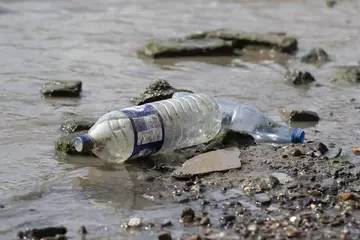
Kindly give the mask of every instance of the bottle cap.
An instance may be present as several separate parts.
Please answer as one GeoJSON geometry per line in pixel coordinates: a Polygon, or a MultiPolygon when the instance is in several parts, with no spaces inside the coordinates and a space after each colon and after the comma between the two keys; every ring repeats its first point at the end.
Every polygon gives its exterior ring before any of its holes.
{"type": "Polygon", "coordinates": [[[89,152],[91,151],[93,147],[93,143],[89,135],[88,134],[84,134],[77,137],[74,142],[74,146],[76,150],[76,151],[81,152],[89,152]]]}
{"type": "Polygon", "coordinates": [[[305,138],[305,133],[302,129],[298,128],[294,128],[292,133],[291,140],[292,143],[303,143],[305,138]]]}

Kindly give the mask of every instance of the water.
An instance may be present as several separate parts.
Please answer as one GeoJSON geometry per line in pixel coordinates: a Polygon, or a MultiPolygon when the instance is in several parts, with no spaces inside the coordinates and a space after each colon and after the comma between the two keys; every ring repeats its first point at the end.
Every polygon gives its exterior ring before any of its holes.
{"type": "Polygon", "coordinates": [[[326,8],[324,1],[305,0],[281,1],[190,0],[178,1],[153,0],[133,1],[127,0],[57,1],[17,1],[1,0],[0,5],[0,133],[2,137],[0,141],[0,202],[6,206],[0,213],[0,233],[8,238],[13,237],[19,228],[49,224],[64,224],[74,231],[83,223],[96,235],[110,235],[119,230],[119,225],[127,216],[136,215],[159,218],[166,217],[172,206],[156,206],[152,200],[143,196],[147,188],[124,167],[117,170],[103,170],[94,167],[95,163],[89,159],[76,159],[76,163],[56,156],[54,149],[54,141],[60,134],[59,126],[66,113],[72,112],[97,118],[108,110],[130,106],[129,98],[137,95],[154,77],[168,79],[171,84],[180,88],[187,88],[251,105],[265,112],[270,118],[280,121],[279,108],[304,108],[316,111],[322,119],[318,126],[307,128],[306,137],[314,139],[323,139],[348,149],[353,145],[359,144],[360,136],[359,110],[354,108],[360,105],[359,86],[338,86],[329,82],[333,66],[358,64],[360,52],[360,24],[359,17],[360,3],[355,0],[342,1],[334,8],[326,8]],[[231,59],[219,58],[219,63],[213,60],[209,63],[203,58],[150,62],[138,58],[134,50],[150,40],[180,36],[202,30],[210,30],[223,27],[256,32],[274,31],[287,32],[299,39],[299,56],[306,53],[313,47],[323,47],[334,60],[319,69],[314,66],[290,62],[287,66],[310,70],[322,87],[298,88],[284,84],[282,78],[285,72],[285,67],[273,61],[252,58],[237,61],[240,67],[229,67],[231,59]],[[42,84],[54,79],[83,81],[84,90],[81,99],[42,99],[39,91],[42,84]],[[350,102],[350,98],[356,98],[356,102],[350,102]],[[314,135],[314,128],[320,131],[314,135]]]}

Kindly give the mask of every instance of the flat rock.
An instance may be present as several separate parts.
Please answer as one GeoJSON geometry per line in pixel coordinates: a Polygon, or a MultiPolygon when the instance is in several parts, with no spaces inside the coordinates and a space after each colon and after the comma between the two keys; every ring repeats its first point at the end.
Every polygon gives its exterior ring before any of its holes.
{"type": "Polygon", "coordinates": [[[44,84],[42,87],[41,92],[44,96],[57,97],[79,97],[82,89],[82,82],[80,81],[57,80],[44,84]]]}
{"type": "Polygon", "coordinates": [[[220,39],[224,40],[231,41],[234,49],[250,48],[269,49],[273,49],[280,52],[291,53],[297,50],[297,41],[296,37],[286,36],[286,33],[280,33],[272,32],[266,33],[244,32],[240,32],[229,29],[215,29],[217,30],[208,31],[192,34],[186,37],[188,39],[220,39]]]}
{"type": "Polygon", "coordinates": [[[285,73],[284,77],[284,81],[291,84],[296,85],[304,85],[309,84],[316,81],[312,74],[306,71],[301,71],[297,69],[293,69],[295,70],[289,70],[285,73]]]}
{"type": "Polygon", "coordinates": [[[201,56],[226,56],[233,55],[233,48],[231,43],[220,39],[172,39],[168,40],[153,42],[147,44],[142,48],[137,51],[139,55],[141,55],[152,58],[165,58],[178,57],[201,56]]]}
{"type": "Polygon", "coordinates": [[[174,178],[183,179],[188,179],[199,175],[203,175],[208,174],[214,172],[222,172],[227,171],[233,169],[237,169],[241,167],[241,160],[239,159],[240,151],[237,147],[231,147],[229,148],[212,151],[202,154],[196,156],[188,160],[180,167],[173,172],[172,175],[174,178]]]}
{"type": "Polygon", "coordinates": [[[305,63],[316,64],[322,64],[328,62],[330,59],[328,54],[321,48],[312,48],[309,53],[301,57],[301,61],[305,63]]]}
{"type": "Polygon", "coordinates": [[[262,204],[265,204],[270,202],[271,200],[269,196],[265,193],[256,193],[258,194],[254,194],[254,195],[256,202],[258,202],[262,204]]]}
{"type": "Polygon", "coordinates": [[[147,103],[163,100],[171,98],[175,92],[187,92],[192,93],[192,91],[184,89],[177,89],[170,85],[169,82],[163,79],[155,79],[144,89],[143,93],[141,93],[139,97],[135,97],[131,99],[131,102],[137,105],[141,105],[147,103]]]}
{"type": "Polygon", "coordinates": [[[338,67],[332,74],[332,81],[342,83],[340,82],[349,83],[360,83],[360,66],[341,66],[343,67],[338,67]]]}
{"type": "Polygon", "coordinates": [[[308,110],[291,110],[283,109],[279,112],[281,112],[282,118],[283,118],[290,122],[316,122],[320,120],[320,118],[318,114],[316,112],[308,110]]]}
{"type": "Polygon", "coordinates": [[[281,172],[274,172],[270,175],[272,176],[278,179],[278,180],[280,184],[286,184],[294,181],[294,180],[289,174],[281,172]]]}

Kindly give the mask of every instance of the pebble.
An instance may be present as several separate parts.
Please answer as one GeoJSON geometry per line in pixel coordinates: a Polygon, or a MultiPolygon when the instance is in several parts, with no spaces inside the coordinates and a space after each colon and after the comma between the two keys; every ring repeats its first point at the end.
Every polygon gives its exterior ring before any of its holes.
{"type": "Polygon", "coordinates": [[[166,232],[164,233],[160,233],[158,236],[158,240],[172,240],[172,237],[170,233],[166,232]]]}
{"type": "Polygon", "coordinates": [[[341,200],[346,201],[353,198],[353,195],[350,193],[342,192],[344,193],[340,193],[339,196],[341,199],[341,200]]]}
{"type": "Polygon", "coordinates": [[[142,220],[140,218],[134,217],[135,218],[131,218],[128,223],[128,226],[131,227],[140,227],[142,224],[142,220]]]}
{"type": "Polygon", "coordinates": [[[195,217],[195,213],[193,209],[189,207],[188,207],[184,209],[183,210],[181,214],[180,221],[180,222],[187,223],[193,222],[195,217]]]}
{"type": "Polygon", "coordinates": [[[2,204],[0,204],[0,209],[4,209],[6,207],[2,204]]]}
{"type": "Polygon", "coordinates": [[[233,215],[227,215],[220,218],[220,220],[221,224],[227,226],[232,225],[236,219],[237,218],[233,215]]]}
{"type": "Polygon", "coordinates": [[[161,226],[162,227],[169,227],[173,226],[172,222],[170,221],[166,221],[162,223],[161,226]]]}
{"type": "Polygon", "coordinates": [[[82,234],[87,234],[88,232],[85,226],[81,226],[79,230],[79,233],[82,234]]]}
{"type": "Polygon", "coordinates": [[[258,228],[256,224],[251,224],[247,226],[247,229],[251,232],[256,232],[258,228]]]}
{"type": "Polygon", "coordinates": [[[270,202],[271,200],[269,196],[265,193],[259,193],[254,195],[256,201],[262,204],[265,204],[270,202]]]}

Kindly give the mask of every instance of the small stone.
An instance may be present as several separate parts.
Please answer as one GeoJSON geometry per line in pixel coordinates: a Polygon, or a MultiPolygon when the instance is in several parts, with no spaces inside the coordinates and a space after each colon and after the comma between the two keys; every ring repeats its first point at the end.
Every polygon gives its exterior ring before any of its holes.
{"type": "Polygon", "coordinates": [[[162,227],[169,227],[173,226],[172,222],[170,221],[166,221],[162,223],[161,226],[162,227]]]}
{"type": "Polygon", "coordinates": [[[334,7],[337,3],[337,1],[335,0],[325,0],[326,6],[330,8],[334,7]]]}
{"type": "Polygon", "coordinates": [[[137,180],[141,181],[152,182],[155,180],[155,177],[147,174],[140,174],[137,178],[137,180]]]}
{"type": "Polygon", "coordinates": [[[340,193],[339,196],[341,200],[346,201],[350,199],[353,199],[353,195],[351,193],[343,192],[344,193],[340,193]]]}
{"type": "Polygon", "coordinates": [[[310,190],[309,193],[311,196],[317,197],[322,195],[322,193],[320,191],[316,190],[310,190]]]}
{"type": "Polygon", "coordinates": [[[4,209],[6,207],[2,204],[0,204],[0,209],[4,209]]]}
{"type": "Polygon", "coordinates": [[[79,230],[79,233],[84,235],[88,233],[88,232],[85,226],[81,226],[79,230]]]}
{"type": "Polygon", "coordinates": [[[198,235],[194,235],[190,236],[189,240],[201,240],[202,238],[198,235]]]}
{"type": "Polygon", "coordinates": [[[311,83],[316,81],[314,77],[309,72],[305,71],[304,72],[297,69],[293,70],[289,70],[285,73],[284,80],[286,82],[290,83],[294,85],[302,85],[311,83]]]}
{"type": "Polygon", "coordinates": [[[302,57],[301,56],[301,61],[307,63],[315,64],[324,63],[328,61],[329,61],[329,55],[321,48],[312,48],[309,53],[302,57]]]}
{"type": "Polygon", "coordinates": [[[247,229],[251,232],[256,232],[258,228],[257,225],[258,224],[251,224],[247,226],[247,229]]]}
{"type": "Polygon", "coordinates": [[[292,216],[292,218],[291,216],[289,220],[291,220],[289,221],[293,223],[296,222],[297,218],[296,216],[292,216]]]}
{"type": "Polygon", "coordinates": [[[332,190],[332,189],[336,190],[338,189],[336,180],[331,178],[327,178],[329,179],[324,179],[321,184],[321,189],[324,191],[332,190]]]}
{"type": "Polygon", "coordinates": [[[255,196],[255,200],[260,203],[262,204],[266,204],[270,202],[271,200],[269,196],[265,193],[260,193],[253,195],[255,196]]]}
{"type": "Polygon", "coordinates": [[[290,238],[295,237],[296,237],[300,236],[300,232],[295,226],[289,225],[286,228],[286,236],[290,238]]]}
{"type": "Polygon", "coordinates": [[[220,223],[224,226],[232,226],[236,219],[237,218],[233,215],[226,215],[220,218],[220,223]]]}
{"type": "Polygon", "coordinates": [[[57,97],[79,97],[80,93],[82,89],[82,82],[80,81],[64,81],[56,80],[43,85],[41,91],[42,94],[46,96],[57,97]]]}
{"type": "Polygon", "coordinates": [[[128,223],[129,228],[130,227],[137,228],[137,227],[141,227],[142,224],[142,220],[139,218],[137,217],[133,217],[135,218],[131,218],[128,223]]]}
{"type": "Polygon", "coordinates": [[[158,236],[158,240],[172,240],[172,237],[170,233],[166,232],[164,233],[160,233],[158,236]]]}
{"type": "Polygon", "coordinates": [[[64,235],[67,233],[67,229],[64,227],[49,227],[45,228],[39,228],[27,229],[24,233],[24,237],[27,239],[33,239],[31,238],[39,239],[47,237],[55,237],[58,235],[64,235]]]}
{"type": "Polygon", "coordinates": [[[200,221],[200,225],[205,226],[206,226],[210,225],[210,221],[209,217],[205,216],[203,217],[202,217],[200,221]]]}
{"type": "Polygon", "coordinates": [[[181,214],[180,221],[180,222],[187,223],[193,222],[195,217],[195,213],[193,209],[189,207],[188,207],[184,209],[183,210],[181,214]]]}

